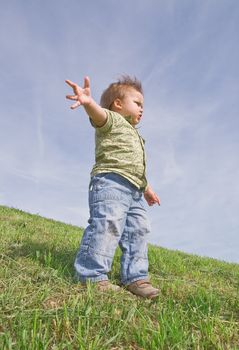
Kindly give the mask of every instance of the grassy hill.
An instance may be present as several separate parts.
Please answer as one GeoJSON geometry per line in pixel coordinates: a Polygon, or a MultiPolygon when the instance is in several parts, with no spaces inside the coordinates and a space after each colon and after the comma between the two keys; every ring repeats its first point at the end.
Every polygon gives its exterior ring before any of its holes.
{"type": "MultiPolygon", "coordinates": [[[[152,349],[239,349],[239,265],[227,263],[168,250],[153,246],[149,247],[150,273],[153,283],[161,288],[160,298],[155,301],[140,299],[123,290],[117,294],[112,292],[102,293],[93,286],[85,289],[74,281],[74,272],[72,266],[82,233],[82,229],[6,207],[0,206],[0,349],[32,350],[61,349],[113,350],[124,349],[129,350],[152,349]]],[[[111,278],[115,282],[119,282],[119,262],[120,252],[118,251],[115,258],[111,278]]]]}

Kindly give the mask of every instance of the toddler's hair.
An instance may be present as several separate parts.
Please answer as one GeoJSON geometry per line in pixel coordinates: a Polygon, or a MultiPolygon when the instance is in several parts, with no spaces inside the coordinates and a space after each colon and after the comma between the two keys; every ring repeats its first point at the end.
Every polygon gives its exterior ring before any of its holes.
{"type": "Polygon", "coordinates": [[[135,77],[133,78],[127,75],[124,75],[115,82],[110,84],[108,88],[104,90],[101,97],[100,102],[101,107],[108,109],[111,109],[113,103],[117,98],[122,99],[123,99],[125,95],[125,91],[129,88],[133,88],[139,92],[143,95],[143,91],[141,82],[135,77]]]}

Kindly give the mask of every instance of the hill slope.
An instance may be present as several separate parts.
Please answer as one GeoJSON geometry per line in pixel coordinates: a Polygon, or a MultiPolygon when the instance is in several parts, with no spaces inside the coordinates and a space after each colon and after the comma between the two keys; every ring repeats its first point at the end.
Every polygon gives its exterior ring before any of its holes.
{"type": "MultiPolygon", "coordinates": [[[[160,298],[154,302],[137,298],[124,290],[116,294],[111,292],[99,293],[93,285],[86,289],[74,282],[73,262],[82,232],[80,228],[26,213],[18,210],[0,206],[0,349],[95,349],[99,350],[120,349],[239,349],[239,299],[238,295],[239,279],[239,265],[226,263],[211,259],[201,258],[152,246],[149,249],[150,273],[153,283],[161,288],[160,298]]],[[[120,252],[117,251],[110,278],[117,283],[119,278],[119,264],[120,252]]]]}

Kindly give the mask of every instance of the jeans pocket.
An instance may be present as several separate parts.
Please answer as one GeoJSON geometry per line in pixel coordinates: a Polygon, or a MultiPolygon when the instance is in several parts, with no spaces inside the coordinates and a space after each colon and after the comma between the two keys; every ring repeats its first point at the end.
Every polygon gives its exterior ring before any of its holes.
{"type": "Polygon", "coordinates": [[[98,191],[102,189],[104,186],[105,181],[103,176],[94,176],[91,180],[90,182],[89,189],[90,192],[94,191],[98,191]]]}

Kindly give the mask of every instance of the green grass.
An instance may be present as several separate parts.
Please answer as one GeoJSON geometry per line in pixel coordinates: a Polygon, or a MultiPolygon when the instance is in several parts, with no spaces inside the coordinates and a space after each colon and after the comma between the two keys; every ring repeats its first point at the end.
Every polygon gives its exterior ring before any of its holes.
{"type": "MultiPolygon", "coordinates": [[[[101,294],[93,284],[86,290],[74,280],[73,262],[82,233],[82,229],[6,207],[0,205],[0,350],[62,349],[113,350],[124,349],[129,350],[152,349],[239,349],[239,265],[222,262],[211,259],[194,256],[153,246],[149,246],[150,274],[153,284],[160,287],[160,297],[155,301],[140,299],[123,290],[118,293],[109,292],[101,294]]],[[[119,264],[120,252],[117,250],[110,279],[117,283],[119,279],[119,264]]]]}

